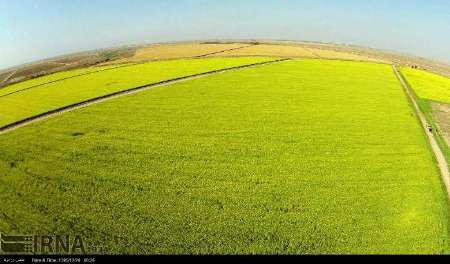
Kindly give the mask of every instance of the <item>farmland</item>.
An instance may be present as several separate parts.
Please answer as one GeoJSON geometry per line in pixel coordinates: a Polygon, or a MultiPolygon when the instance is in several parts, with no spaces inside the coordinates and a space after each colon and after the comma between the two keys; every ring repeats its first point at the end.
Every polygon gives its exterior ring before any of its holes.
{"type": "Polygon", "coordinates": [[[88,67],[69,71],[65,71],[47,75],[10,85],[0,89],[0,98],[9,95],[9,94],[43,85],[61,80],[75,77],[109,69],[122,66],[123,65],[116,65],[114,66],[92,67],[88,67]]]}
{"type": "Polygon", "coordinates": [[[275,57],[314,58],[337,59],[363,61],[381,61],[366,56],[355,54],[351,52],[337,51],[320,47],[309,47],[301,45],[285,45],[265,43],[240,43],[179,43],[159,45],[153,45],[146,47],[137,49],[134,56],[129,58],[125,58],[109,62],[106,64],[138,62],[156,60],[183,58],[188,58],[202,56],[224,57],[235,56],[271,56],[275,57]]]}
{"type": "Polygon", "coordinates": [[[418,97],[422,99],[426,99],[450,104],[450,79],[442,76],[425,71],[408,68],[402,68],[402,73],[404,74],[408,81],[415,91],[418,97]]]}
{"type": "Polygon", "coordinates": [[[151,60],[174,59],[185,58],[189,58],[208,54],[218,52],[225,50],[234,49],[248,46],[248,44],[239,43],[221,44],[212,44],[190,43],[182,43],[176,44],[152,45],[148,47],[137,49],[134,55],[130,58],[122,59],[115,62],[137,62],[151,60]]]}
{"type": "Polygon", "coordinates": [[[257,55],[289,57],[319,58],[334,59],[350,60],[371,61],[376,61],[365,56],[355,55],[350,53],[340,52],[329,50],[299,46],[276,45],[262,44],[249,46],[244,48],[227,51],[216,55],[219,56],[225,56],[229,55],[234,56],[253,56],[257,55]]]}
{"type": "MultiPolygon", "coordinates": [[[[0,127],[55,109],[86,100],[115,92],[174,78],[225,68],[273,60],[272,58],[259,57],[257,58],[242,58],[238,59],[224,58],[214,58],[202,60],[184,60],[153,62],[125,67],[121,67],[99,72],[95,74],[87,74],[42,85],[28,90],[30,83],[41,83],[49,80],[53,80],[54,76],[46,77],[30,81],[25,84],[18,84],[11,87],[4,88],[6,96],[0,97],[0,127]],[[19,92],[7,95],[12,91],[19,91],[19,92]]],[[[57,74],[60,77],[74,74],[70,72],[57,74]]]]}
{"type": "Polygon", "coordinates": [[[135,48],[113,48],[108,50],[98,51],[84,52],[51,58],[6,69],[0,72],[0,88],[16,83],[55,73],[68,71],[77,69],[81,69],[104,63],[112,59],[117,60],[127,58],[133,55],[135,51],[135,48]],[[113,56],[107,56],[108,54],[113,56]]]}
{"type": "Polygon", "coordinates": [[[408,81],[411,87],[415,91],[422,110],[426,115],[428,120],[435,127],[434,132],[440,145],[442,150],[446,156],[448,162],[450,165],[450,111],[448,110],[450,107],[450,79],[436,74],[421,70],[414,69],[403,67],[402,72],[408,81]]]}
{"type": "MultiPolygon", "coordinates": [[[[142,92],[74,111],[0,136],[0,199],[7,202],[0,205],[0,231],[28,234],[81,234],[94,243],[105,245],[105,253],[446,253],[450,253],[448,201],[430,149],[405,95],[390,66],[381,64],[313,59],[309,60],[294,60],[219,74],[142,92]]],[[[144,64],[74,78],[43,89],[32,89],[0,99],[0,114],[10,110],[3,124],[55,107],[93,96],[176,76],[269,59],[265,58],[219,58],[212,59],[172,61],[144,64]],[[31,105],[24,110],[15,106],[24,102],[31,105]]]]}
{"type": "Polygon", "coordinates": [[[141,62],[170,59],[189,58],[208,55],[213,56],[271,56],[351,60],[362,61],[371,61],[404,65],[420,65],[420,67],[450,77],[450,66],[430,60],[384,51],[355,46],[334,44],[330,43],[289,41],[270,41],[266,40],[252,41],[239,40],[233,41],[218,41],[200,42],[191,41],[189,42],[163,43],[106,49],[108,50],[83,52],[49,59],[42,61],[3,70],[0,74],[0,87],[48,74],[92,66],[98,66],[141,62]],[[7,76],[11,77],[4,81],[7,76]]]}

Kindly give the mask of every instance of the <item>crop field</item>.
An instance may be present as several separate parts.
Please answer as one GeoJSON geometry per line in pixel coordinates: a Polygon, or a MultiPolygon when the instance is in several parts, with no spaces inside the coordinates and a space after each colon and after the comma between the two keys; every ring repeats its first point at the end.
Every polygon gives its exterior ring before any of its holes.
{"type": "Polygon", "coordinates": [[[350,53],[348,52],[342,52],[331,50],[323,49],[319,49],[309,48],[310,51],[320,58],[329,59],[347,60],[364,61],[378,61],[377,59],[373,59],[368,57],[350,53]]]}
{"type": "Polygon", "coordinates": [[[110,66],[94,67],[90,67],[79,69],[67,71],[60,72],[43,76],[25,81],[9,85],[0,89],[0,98],[16,92],[29,89],[34,87],[43,85],[49,83],[82,75],[88,74],[121,66],[122,65],[113,65],[115,66],[108,65],[110,66]]]}
{"type": "Polygon", "coordinates": [[[449,165],[450,163],[450,146],[448,142],[450,142],[450,111],[447,110],[450,109],[450,79],[430,72],[405,67],[401,69],[403,74],[416,94],[422,111],[424,112],[428,119],[434,127],[434,132],[443,152],[446,157],[449,165]]]}
{"type": "Polygon", "coordinates": [[[354,60],[369,61],[374,60],[367,57],[357,55],[349,53],[340,52],[329,50],[314,48],[308,48],[300,46],[273,45],[265,44],[260,44],[238,49],[224,52],[216,55],[217,56],[225,56],[229,55],[240,56],[249,56],[262,55],[269,56],[292,57],[319,58],[334,59],[350,60],[354,60]]]}
{"type": "Polygon", "coordinates": [[[102,50],[81,52],[78,53],[55,57],[14,67],[7,69],[2,73],[0,73],[0,88],[17,83],[22,82],[43,76],[49,75],[60,72],[65,72],[78,69],[84,70],[90,67],[97,66],[102,66],[102,64],[112,59],[117,60],[131,57],[137,48],[125,47],[120,48],[111,48],[102,50]],[[13,73],[6,81],[5,78],[10,75],[9,73],[13,73]],[[7,72],[8,75],[2,74],[7,72]]]}
{"type": "Polygon", "coordinates": [[[116,60],[106,63],[106,65],[110,64],[136,62],[152,60],[157,60],[183,58],[189,58],[208,54],[212,57],[243,56],[262,56],[285,57],[318,58],[347,60],[366,61],[376,61],[378,60],[364,56],[353,54],[350,52],[343,52],[320,48],[308,47],[296,45],[289,46],[287,45],[265,44],[259,44],[255,45],[250,43],[181,43],[183,44],[159,45],[153,45],[148,47],[137,49],[133,57],[116,60]]]}
{"type": "Polygon", "coordinates": [[[192,43],[190,44],[154,45],[144,48],[138,49],[133,57],[127,59],[123,59],[115,62],[136,62],[150,60],[175,59],[182,58],[189,58],[193,57],[221,51],[229,49],[233,49],[248,46],[248,44],[208,44],[192,43]]]}
{"type": "MultiPolygon", "coordinates": [[[[0,97],[0,127],[25,119],[29,117],[68,105],[115,92],[174,78],[225,68],[273,60],[275,59],[263,57],[254,58],[249,57],[236,59],[228,58],[213,58],[201,60],[197,59],[170,61],[152,62],[144,64],[139,64],[128,67],[122,67],[100,72],[93,74],[84,75],[43,85],[29,89],[25,89],[29,84],[18,84],[11,88],[6,87],[4,92],[21,90],[22,91],[0,97]]],[[[43,80],[51,79],[54,77],[48,77],[43,80]]],[[[41,82],[40,78],[34,82],[41,82]]],[[[65,75],[62,73],[57,76],[65,75]]]]}
{"type": "MultiPolygon", "coordinates": [[[[259,45],[255,45],[236,50],[224,52],[223,55],[237,55],[244,56],[259,55],[264,54],[270,56],[300,57],[313,58],[318,57],[309,50],[309,49],[299,46],[270,45],[266,44],[261,44],[259,45]]],[[[222,54],[218,54],[220,57],[222,54]]]]}
{"type": "MultiPolygon", "coordinates": [[[[7,233],[34,234],[80,234],[93,243],[105,246],[104,253],[372,253],[450,253],[448,201],[440,176],[424,134],[391,67],[383,64],[313,59],[288,61],[232,71],[162,87],[108,101],[71,112],[0,135],[0,201],[0,225],[0,229],[7,233]]],[[[210,69],[255,62],[256,58],[186,60],[144,64],[87,76],[60,83],[52,88],[29,90],[31,94],[17,93],[11,102],[0,99],[0,113],[9,110],[8,122],[43,110],[92,96],[94,87],[96,95],[153,81],[210,69]],[[32,111],[22,111],[16,104],[30,101],[42,103],[32,111]]]]}
{"type": "Polygon", "coordinates": [[[426,71],[408,68],[402,68],[402,72],[407,79],[410,84],[419,98],[424,99],[446,103],[450,103],[450,79],[436,74],[431,73],[426,71]]]}

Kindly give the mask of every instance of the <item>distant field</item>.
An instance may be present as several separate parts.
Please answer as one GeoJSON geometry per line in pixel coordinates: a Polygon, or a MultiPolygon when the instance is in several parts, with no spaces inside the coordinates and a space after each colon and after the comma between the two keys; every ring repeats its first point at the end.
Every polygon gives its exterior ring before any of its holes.
{"type": "MultiPolygon", "coordinates": [[[[115,92],[174,78],[225,68],[265,61],[274,60],[271,58],[260,57],[256,58],[247,57],[238,59],[228,58],[213,58],[201,60],[198,59],[154,62],[109,70],[60,81],[25,90],[6,96],[0,97],[0,127],[42,113],[68,105],[115,92]]],[[[25,87],[29,87],[30,83],[38,83],[45,81],[51,80],[56,76],[51,76],[43,79],[38,79],[25,83],[21,83],[9,88],[1,89],[1,93],[19,89],[25,87]]],[[[65,73],[60,73],[57,78],[65,75],[65,73]]]]}
{"type": "Polygon", "coordinates": [[[317,58],[337,59],[350,60],[356,60],[367,61],[372,59],[354,54],[314,48],[308,48],[300,46],[273,45],[265,44],[261,44],[225,52],[217,55],[218,56],[230,55],[249,56],[261,55],[270,56],[296,57],[317,58]]]}
{"type": "MultiPolygon", "coordinates": [[[[0,230],[25,234],[81,234],[94,244],[107,246],[107,253],[424,253],[450,253],[448,202],[437,168],[419,124],[390,66],[367,63],[316,60],[297,60],[220,74],[135,94],[72,112],[0,136],[0,200],[9,202],[1,203],[0,230]]],[[[116,89],[138,84],[136,78],[146,82],[190,72],[251,62],[257,59],[216,59],[179,61],[140,65],[139,74],[132,68],[92,79],[82,79],[73,85],[68,82],[38,96],[30,94],[27,100],[43,98],[64,89],[64,94],[73,100],[72,89],[77,89],[75,94],[87,94],[94,87],[104,87],[104,81],[118,78],[127,84],[116,89]],[[78,90],[82,83],[97,84],[78,90]]],[[[2,110],[20,108],[0,102],[2,110]]],[[[15,100],[26,102],[22,95],[15,100]]]]}
{"type": "Polygon", "coordinates": [[[28,66],[15,70],[8,80],[18,79],[22,80],[21,79],[34,74],[42,74],[46,72],[51,71],[58,68],[62,66],[62,64],[48,61],[46,62],[36,63],[36,64],[32,66],[28,66]]]}
{"type": "Polygon", "coordinates": [[[322,49],[317,49],[309,48],[310,52],[311,51],[319,57],[321,58],[328,59],[348,60],[363,61],[376,61],[378,60],[367,57],[354,54],[330,50],[322,49]]]}
{"type": "Polygon", "coordinates": [[[8,85],[59,72],[63,72],[78,69],[85,68],[103,63],[112,59],[128,58],[134,54],[135,50],[134,48],[115,48],[96,51],[89,51],[52,58],[23,65],[4,70],[5,71],[14,74],[5,82],[3,77],[6,75],[0,74],[0,89],[5,86],[8,85]]]}
{"type": "Polygon", "coordinates": [[[322,58],[331,59],[353,60],[364,61],[376,61],[375,59],[350,53],[336,51],[316,48],[307,47],[296,45],[286,45],[262,44],[254,45],[250,43],[235,43],[219,44],[191,43],[189,44],[173,44],[155,45],[144,48],[137,49],[135,55],[130,58],[113,61],[107,64],[114,63],[134,62],[150,60],[156,60],[193,57],[213,53],[209,56],[219,57],[228,56],[263,56],[286,57],[322,58]]]}
{"type": "Polygon", "coordinates": [[[229,55],[259,55],[280,56],[284,56],[289,57],[287,56],[300,57],[307,57],[312,58],[317,56],[308,49],[300,46],[293,46],[273,45],[259,44],[261,45],[256,45],[236,50],[225,52],[222,54],[218,54],[218,56],[229,55]]]}
{"type": "Polygon", "coordinates": [[[48,61],[49,62],[44,62],[36,65],[33,67],[26,67],[17,71],[12,77],[13,78],[15,78],[17,76],[24,76],[29,75],[34,73],[45,72],[55,68],[61,67],[61,63],[59,63],[48,61]]]}
{"type": "MultiPolygon", "coordinates": [[[[349,45],[343,45],[328,43],[293,41],[267,41],[263,40],[239,41],[218,41],[205,42],[163,43],[144,46],[121,47],[95,51],[91,51],[54,58],[6,70],[10,72],[17,70],[12,79],[9,79],[8,84],[33,78],[47,74],[96,65],[105,65],[168,59],[189,58],[232,49],[251,46],[249,50],[240,52],[235,51],[236,55],[232,54],[227,56],[243,56],[256,55],[312,58],[335,59],[366,61],[373,61],[392,64],[405,65],[418,65],[422,68],[445,75],[450,77],[450,66],[445,64],[421,58],[412,57],[385,51],[349,45]],[[261,44],[256,46],[253,44],[261,44]]],[[[6,85],[2,81],[6,75],[0,74],[0,87],[6,85]]],[[[213,56],[223,56],[227,54],[220,53],[213,56]]]]}
{"type": "Polygon", "coordinates": [[[117,61],[115,62],[126,62],[130,61],[133,62],[137,61],[154,60],[170,59],[181,58],[188,58],[207,54],[221,51],[229,49],[233,49],[248,46],[248,44],[205,44],[195,43],[193,44],[174,44],[154,45],[144,48],[138,49],[133,57],[117,61]]]}

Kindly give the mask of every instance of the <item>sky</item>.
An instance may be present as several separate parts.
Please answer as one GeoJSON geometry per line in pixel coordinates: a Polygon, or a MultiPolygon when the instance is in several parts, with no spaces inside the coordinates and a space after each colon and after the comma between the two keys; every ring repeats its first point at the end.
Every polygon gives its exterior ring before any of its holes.
{"type": "Polygon", "coordinates": [[[126,0],[0,0],[0,69],[50,57],[81,51],[133,44],[188,40],[225,39],[270,39],[299,40],[342,43],[390,50],[437,59],[444,62],[450,62],[450,1],[446,0],[126,0]]]}

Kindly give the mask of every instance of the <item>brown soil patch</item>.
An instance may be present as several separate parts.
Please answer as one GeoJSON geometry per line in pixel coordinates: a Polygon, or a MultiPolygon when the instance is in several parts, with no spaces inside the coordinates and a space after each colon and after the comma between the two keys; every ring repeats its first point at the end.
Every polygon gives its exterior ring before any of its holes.
{"type": "Polygon", "coordinates": [[[448,104],[436,103],[432,103],[433,112],[433,116],[438,126],[439,131],[449,147],[450,147],[450,105],[448,104]]]}

